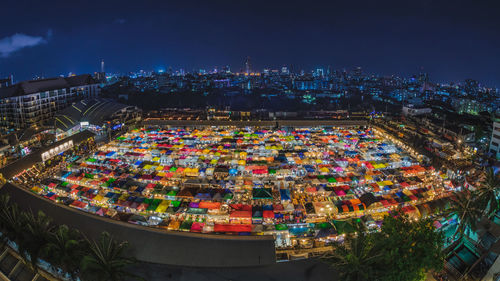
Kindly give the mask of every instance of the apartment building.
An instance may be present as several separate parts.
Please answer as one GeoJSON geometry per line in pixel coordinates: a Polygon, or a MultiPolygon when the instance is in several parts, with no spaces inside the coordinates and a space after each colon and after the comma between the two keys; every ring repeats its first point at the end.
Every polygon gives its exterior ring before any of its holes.
{"type": "Polygon", "coordinates": [[[500,160],[500,116],[496,116],[494,120],[493,125],[491,138],[489,150],[496,159],[500,160]]]}
{"type": "Polygon", "coordinates": [[[98,97],[100,89],[98,82],[88,74],[75,76],[51,78],[38,80],[24,81],[9,87],[0,88],[0,127],[17,129],[29,127],[35,125],[43,125],[54,116],[56,112],[63,109],[80,100],[94,98],[98,97]]]}

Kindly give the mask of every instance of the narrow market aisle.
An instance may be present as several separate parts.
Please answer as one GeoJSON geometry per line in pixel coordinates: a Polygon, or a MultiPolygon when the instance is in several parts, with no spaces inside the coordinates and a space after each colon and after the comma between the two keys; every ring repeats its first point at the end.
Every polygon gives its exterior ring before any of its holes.
{"type": "Polygon", "coordinates": [[[281,281],[299,280],[304,281],[335,281],[339,280],[336,272],[325,264],[315,259],[303,260],[279,263],[270,266],[258,267],[232,268],[199,268],[179,267],[155,264],[146,264],[142,263],[131,268],[131,271],[149,281],[190,281],[194,280],[199,281],[281,281]]]}

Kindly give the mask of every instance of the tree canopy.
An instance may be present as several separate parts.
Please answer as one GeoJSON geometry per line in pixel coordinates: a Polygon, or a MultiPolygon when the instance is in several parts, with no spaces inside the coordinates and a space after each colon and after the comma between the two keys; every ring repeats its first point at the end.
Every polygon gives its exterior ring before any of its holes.
{"type": "Polygon", "coordinates": [[[395,216],[387,216],[384,220],[380,232],[368,233],[360,231],[355,236],[347,236],[343,244],[337,244],[334,248],[334,253],[326,260],[339,271],[341,280],[405,280],[412,281],[425,279],[425,273],[432,270],[441,270],[444,259],[442,249],[443,235],[433,227],[432,220],[426,219],[415,221],[404,215],[399,214],[395,216]]]}

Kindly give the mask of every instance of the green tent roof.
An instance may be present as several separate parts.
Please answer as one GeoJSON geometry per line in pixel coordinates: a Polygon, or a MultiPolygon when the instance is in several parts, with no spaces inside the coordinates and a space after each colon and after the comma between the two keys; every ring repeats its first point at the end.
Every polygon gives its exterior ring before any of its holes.
{"type": "Polygon", "coordinates": [[[285,224],[277,224],[276,226],[275,224],[275,229],[278,230],[287,230],[288,228],[289,227],[285,224]]]}
{"type": "Polygon", "coordinates": [[[254,188],[252,191],[253,198],[256,199],[272,199],[272,195],[271,190],[270,188],[254,188]]]}

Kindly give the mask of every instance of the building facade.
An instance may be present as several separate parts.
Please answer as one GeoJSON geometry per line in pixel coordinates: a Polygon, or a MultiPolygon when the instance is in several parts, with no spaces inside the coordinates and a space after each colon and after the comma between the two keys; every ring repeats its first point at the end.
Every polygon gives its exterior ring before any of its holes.
{"type": "Polygon", "coordinates": [[[402,113],[406,116],[413,116],[430,114],[432,111],[432,109],[430,108],[416,107],[410,104],[411,105],[405,106],[403,106],[402,113]]]}
{"type": "Polygon", "coordinates": [[[500,116],[495,118],[493,123],[492,134],[490,144],[490,151],[493,155],[493,157],[500,160],[500,116]]]}
{"type": "Polygon", "coordinates": [[[0,88],[0,127],[17,129],[30,127],[36,125],[43,125],[54,116],[56,112],[69,106],[73,103],[83,99],[89,99],[98,97],[100,90],[98,82],[90,75],[86,74],[77,76],[52,78],[39,80],[26,81],[4,88],[0,88]]]}

